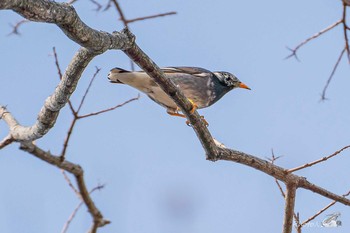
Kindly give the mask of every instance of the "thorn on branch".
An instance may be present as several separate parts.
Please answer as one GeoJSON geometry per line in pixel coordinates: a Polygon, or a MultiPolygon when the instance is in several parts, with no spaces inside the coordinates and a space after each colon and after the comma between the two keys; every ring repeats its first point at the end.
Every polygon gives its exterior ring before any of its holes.
{"type": "Polygon", "coordinates": [[[19,31],[20,26],[24,24],[25,23],[31,22],[30,21],[26,19],[22,19],[24,20],[19,21],[14,25],[10,24],[11,28],[12,26],[12,30],[8,35],[8,36],[12,35],[16,35],[19,36],[22,34],[19,31]]]}
{"type": "Polygon", "coordinates": [[[297,53],[297,49],[292,49],[286,46],[286,50],[287,48],[290,52],[291,50],[291,54],[285,57],[284,60],[286,60],[292,57],[293,57],[298,61],[300,62],[300,59],[298,57],[296,51],[297,53]]]}
{"type": "Polygon", "coordinates": [[[94,11],[98,12],[102,9],[102,5],[98,2],[94,0],[91,0],[89,1],[96,5],[96,9],[95,7],[94,11]]]}
{"type": "Polygon", "coordinates": [[[275,150],[271,149],[271,158],[266,157],[267,161],[268,159],[273,165],[275,161],[284,156],[282,155],[276,157],[274,153],[274,151],[275,150]]]}

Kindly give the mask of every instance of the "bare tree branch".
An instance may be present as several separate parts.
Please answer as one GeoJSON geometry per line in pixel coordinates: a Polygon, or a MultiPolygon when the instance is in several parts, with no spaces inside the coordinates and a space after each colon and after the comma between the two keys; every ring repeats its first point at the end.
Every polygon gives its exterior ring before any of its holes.
{"type": "Polygon", "coordinates": [[[98,73],[100,72],[101,68],[96,67],[95,66],[96,70],[93,76],[90,81],[88,86],[82,98],[77,110],[77,113],[78,115],[84,103],[87,96],[94,81],[97,76],[98,73]]]}
{"type": "Polygon", "coordinates": [[[177,14],[178,13],[173,11],[171,12],[163,13],[149,16],[141,17],[128,20],[126,20],[126,22],[127,24],[139,21],[150,19],[161,17],[177,14]]]}
{"type": "Polygon", "coordinates": [[[66,233],[69,227],[71,222],[72,222],[78,211],[84,203],[82,200],[80,203],[79,201],[79,203],[73,211],[64,225],[62,231],[61,229],[61,233],[66,233]]]}
{"type": "Polygon", "coordinates": [[[11,9],[29,20],[39,22],[52,23],[56,24],[69,38],[83,47],[88,48],[92,52],[100,54],[109,49],[124,49],[128,47],[128,42],[123,34],[117,32],[112,34],[105,32],[95,30],[89,27],[84,23],[80,19],[72,5],[64,3],[58,3],[53,1],[43,0],[2,0],[0,3],[0,9],[11,9]]]}
{"type": "Polygon", "coordinates": [[[64,170],[74,175],[75,176],[79,191],[82,198],[90,213],[93,218],[93,228],[96,229],[110,223],[110,221],[103,218],[103,216],[100,211],[96,207],[87,190],[84,177],[84,172],[82,168],[78,165],[70,162],[66,160],[64,161],[61,160],[60,156],[53,156],[50,152],[46,152],[41,149],[37,146],[30,142],[23,142],[19,148],[23,150],[48,163],[64,170]]]}
{"type": "Polygon", "coordinates": [[[348,33],[349,27],[347,25],[346,19],[347,15],[346,17],[347,4],[344,0],[343,3],[343,11],[342,20],[344,36],[345,44],[345,48],[347,52],[348,63],[349,62],[350,64],[350,50],[348,36],[347,31],[348,33]]]}
{"type": "Polygon", "coordinates": [[[275,178],[284,182],[284,183],[288,183],[292,182],[296,184],[298,188],[303,188],[311,191],[325,197],[330,199],[335,200],[345,205],[350,205],[350,200],[342,196],[333,193],[325,189],[318,186],[307,181],[305,177],[298,176],[294,174],[288,172],[288,170],[273,164],[268,161],[259,158],[252,155],[247,154],[243,152],[225,148],[215,148],[218,150],[218,154],[217,159],[231,161],[246,165],[250,167],[254,168],[267,174],[275,178]]]}
{"type": "MultiPolygon", "coordinates": [[[[338,202],[335,201],[333,201],[319,211],[314,215],[309,218],[302,223],[301,223],[299,228],[303,227],[304,226],[308,223],[313,220],[321,214],[332,206],[338,202]]],[[[350,190],[349,192],[343,195],[343,197],[345,197],[349,195],[350,195],[350,190]]]]}
{"type": "Polygon", "coordinates": [[[332,80],[335,73],[342,58],[346,50],[346,48],[344,48],[341,52],[336,62],[330,75],[322,92],[321,99],[322,101],[327,99],[326,96],[326,92],[331,81],[332,80]]]}
{"type": "Polygon", "coordinates": [[[329,31],[337,26],[343,22],[342,19],[322,30],[310,37],[305,40],[299,44],[293,49],[288,48],[291,52],[292,53],[285,58],[286,59],[290,58],[294,56],[297,60],[299,60],[297,56],[297,51],[303,46],[312,40],[316,39],[317,38],[323,34],[329,31]]]}
{"type": "Polygon", "coordinates": [[[81,201],[82,199],[82,198],[79,191],[76,188],[72,183],[70,179],[66,173],[64,169],[61,169],[62,175],[63,173],[64,178],[67,182],[69,186],[77,196],[81,201]]]}
{"type": "Polygon", "coordinates": [[[66,152],[68,147],[68,144],[70,140],[73,130],[76,124],[78,119],[75,115],[71,123],[66,136],[60,156],[61,161],[64,161],[66,156],[66,152]]]}
{"type": "Polygon", "coordinates": [[[126,18],[117,0],[111,0],[108,2],[112,2],[116,8],[120,16],[120,18],[124,25],[124,27],[128,27],[127,19],[126,18]]]}
{"type": "Polygon", "coordinates": [[[326,100],[326,90],[327,90],[330,83],[331,82],[341,60],[345,52],[347,52],[347,55],[348,63],[350,63],[350,51],[348,35],[348,30],[350,30],[350,29],[347,24],[347,17],[346,13],[347,9],[349,0],[343,0],[343,10],[341,19],[324,29],[320,31],[314,35],[308,38],[302,42],[293,49],[291,49],[287,47],[287,49],[291,51],[291,54],[286,57],[285,59],[287,59],[291,57],[295,57],[298,61],[297,52],[302,46],[319,37],[325,33],[333,29],[340,24],[344,25],[343,26],[343,30],[344,38],[345,43],[344,48],[341,52],[337,60],[322,92],[321,98],[321,102],[322,101],[326,100]]]}
{"type": "Polygon", "coordinates": [[[8,125],[9,125],[11,138],[16,141],[32,141],[37,139],[41,137],[47,133],[54,125],[57,118],[59,114],[60,109],[68,102],[70,96],[74,91],[83,71],[89,63],[95,56],[95,54],[90,52],[85,48],[81,48],[74,56],[72,60],[55,91],[51,96],[47,98],[43,107],[39,113],[36,123],[32,126],[26,127],[19,125],[13,118],[10,122],[8,117],[4,117],[10,115],[8,114],[3,115],[3,118],[8,125]]]}
{"type": "Polygon", "coordinates": [[[283,233],[291,233],[293,228],[293,217],[295,204],[296,188],[297,188],[296,184],[292,183],[287,183],[286,188],[287,189],[285,197],[285,206],[283,228],[283,233]]]}
{"type": "MultiPolygon", "coordinates": [[[[123,51],[140,67],[160,86],[163,91],[169,95],[180,108],[183,113],[184,113],[197,134],[205,150],[207,155],[207,159],[212,160],[216,160],[217,147],[210,133],[201,118],[197,111],[191,113],[192,108],[192,104],[174,84],[170,79],[165,78],[164,74],[154,62],[134,43],[131,47],[123,51]]],[[[123,32],[127,35],[130,41],[134,41],[134,35],[126,28],[123,32]]]]}
{"type": "MultiPolygon", "coordinates": [[[[68,4],[58,3],[46,0],[2,0],[0,4],[0,9],[11,9],[28,19],[34,21],[53,23],[60,27],[70,39],[83,46],[74,57],[66,72],[62,75],[62,79],[56,90],[46,101],[44,106],[40,112],[36,123],[30,127],[21,126],[5,108],[0,106],[0,116],[9,126],[9,135],[1,142],[3,146],[14,141],[19,141],[23,150],[46,162],[74,175],[76,180],[79,192],[93,219],[93,223],[89,232],[96,232],[97,228],[109,223],[102,215],[95,205],[86,187],[83,169],[78,165],[65,160],[60,156],[54,156],[35,145],[31,141],[41,137],[53,127],[60,110],[68,101],[74,91],[84,69],[95,56],[109,49],[121,49],[152,78],[174,101],[186,116],[193,128],[205,151],[208,161],[225,160],[242,164],[256,169],[285,183],[287,187],[284,227],[284,233],[291,232],[292,227],[296,189],[303,188],[346,205],[350,205],[350,200],[342,196],[338,195],[309,182],[305,178],[293,174],[294,169],[288,170],[262,159],[245,153],[220,146],[216,143],[197,112],[191,113],[192,105],[172,81],[166,78],[159,68],[138,46],[135,42],[135,37],[127,28],[120,33],[116,31],[112,34],[97,31],[87,26],[80,20],[73,7],[68,4]]],[[[296,52],[300,47],[340,24],[338,22],[300,44],[293,52],[296,57],[296,52]]],[[[75,114],[75,120],[95,115],[112,110],[133,100],[132,99],[120,105],[98,112],[79,116],[75,114]]],[[[127,27],[127,21],[116,0],[111,0],[117,7],[123,21],[127,27]]],[[[91,85],[89,85],[77,112],[79,112],[91,85]]],[[[347,48],[345,47],[336,65],[335,70],[347,48]]],[[[73,119],[69,132],[73,130],[75,123],[73,119]]],[[[64,146],[67,147],[69,139],[68,137],[64,146]]],[[[284,194],[284,190],[280,187],[281,193],[284,194]]]]}
{"type": "Polygon", "coordinates": [[[123,106],[131,102],[139,99],[140,97],[139,93],[138,96],[130,99],[122,103],[110,108],[106,109],[96,112],[91,113],[84,115],[82,115],[78,116],[78,120],[79,119],[85,118],[98,115],[104,113],[114,110],[123,106]]]}
{"type": "MultiPolygon", "coordinates": [[[[56,49],[57,48],[53,47],[53,53],[55,61],[55,63],[59,77],[60,80],[62,80],[62,76],[63,77],[59,62],[57,52],[56,53],[56,49]]],[[[68,98],[68,104],[72,113],[75,114],[76,114],[72,104],[70,100],[68,98]]]]}
{"type": "Polygon", "coordinates": [[[343,151],[349,148],[350,148],[350,145],[348,145],[344,147],[330,155],[317,160],[309,163],[307,163],[301,166],[294,168],[288,170],[288,172],[293,172],[303,169],[307,167],[310,167],[316,164],[326,161],[331,158],[339,154],[343,151]]]}
{"type": "MultiPolygon", "coordinates": [[[[75,216],[81,207],[84,203],[84,202],[80,197],[80,200],[82,200],[73,211],[64,225],[62,230],[61,233],[66,233],[68,229],[70,224],[73,220],[75,216]]],[[[104,189],[105,185],[99,185],[95,187],[89,192],[89,196],[90,195],[94,192],[98,190],[104,189]]]]}
{"type": "Polygon", "coordinates": [[[298,212],[295,216],[294,214],[294,219],[296,224],[295,228],[297,232],[297,233],[301,233],[301,229],[302,227],[300,221],[299,214],[298,212]]]}

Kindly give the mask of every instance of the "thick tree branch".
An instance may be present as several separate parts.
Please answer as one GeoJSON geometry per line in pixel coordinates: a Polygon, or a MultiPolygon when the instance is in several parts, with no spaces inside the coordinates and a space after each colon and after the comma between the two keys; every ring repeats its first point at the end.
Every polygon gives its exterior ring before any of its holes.
{"type": "Polygon", "coordinates": [[[291,233],[293,228],[293,219],[295,203],[296,191],[297,186],[293,183],[287,183],[286,188],[285,205],[283,229],[282,233],[291,233]]]}
{"type": "MultiPolygon", "coordinates": [[[[59,78],[59,80],[62,80],[62,76],[63,77],[59,62],[58,57],[56,50],[55,46],[54,48],[53,46],[53,53],[55,61],[55,63],[57,70],[59,78]]],[[[68,100],[68,104],[70,109],[73,114],[75,114],[75,111],[72,104],[70,100],[68,100]]]]}
{"type": "Polygon", "coordinates": [[[222,148],[217,148],[219,152],[217,158],[217,159],[231,161],[246,165],[261,171],[277,179],[282,181],[287,184],[290,183],[295,183],[298,187],[306,189],[316,193],[320,195],[330,199],[335,200],[345,205],[350,206],[350,200],[342,196],[333,193],[329,191],[307,181],[305,177],[298,176],[294,174],[288,172],[288,170],[273,164],[268,161],[259,158],[242,152],[230,149],[222,148]]]}
{"type": "MultiPolygon", "coordinates": [[[[36,123],[30,127],[21,126],[4,107],[0,107],[0,116],[9,126],[10,130],[9,135],[0,142],[0,148],[14,141],[21,141],[21,149],[45,161],[74,175],[82,198],[93,218],[94,222],[90,230],[92,232],[96,232],[97,228],[109,223],[102,215],[93,202],[85,185],[83,169],[79,166],[44,151],[30,142],[45,135],[54,125],[60,110],[67,102],[74,90],[83,71],[92,59],[97,55],[104,52],[108,49],[121,49],[148,74],[153,78],[156,82],[175,102],[188,119],[202,144],[208,159],[214,161],[220,159],[240,163],[261,171],[283,182],[287,185],[284,231],[290,233],[295,199],[296,188],[304,188],[346,205],[350,205],[350,200],[342,196],[337,195],[309,182],[303,177],[298,176],[283,168],[275,165],[270,162],[248,154],[218,146],[213,139],[197,112],[191,113],[192,105],[177,87],[170,80],[166,78],[159,68],[136,44],[134,36],[126,28],[122,33],[116,32],[112,34],[97,31],[84,24],[80,19],[72,6],[68,4],[44,0],[1,0],[0,9],[11,9],[20,14],[29,20],[56,24],[71,39],[84,47],[80,49],[71,62],[55,92],[46,101],[44,106],[40,112],[36,123]]],[[[338,25],[338,22],[313,37],[315,38],[338,25]]],[[[296,54],[297,49],[292,53],[296,54]]]]}
{"type": "MultiPolygon", "coordinates": [[[[62,79],[57,87],[55,91],[51,96],[47,98],[44,105],[38,115],[37,121],[33,126],[27,127],[22,126],[18,124],[16,120],[8,113],[2,112],[5,114],[0,113],[7,124],[9,125],[10,131],[9,135],[16,141],[32,141],[38,139],[44,135],[53,127],[61,109],[63,108],[76,88],[78,82],[84,70],[89,63],[95,56],[95,54],[90,52],[86,48],[82,48],[74,55],[73,59],[63,75],[62,79]]],[[[0,106],[2,110],[3,112],[5,108],[0,106]]]]}
{"type": "MultiPolygon", "coordinates": [[[[203,147],[206,151],[207,159],[212,160],[216,160],[217,147],[210,133],[205,125],[202,121],[200,116],[197,112],[191,113],[192,105],[189,101],[183,94],[175,85],[172,81],[166,78],[163,73],[155,63],[134,43],[131,47],[123,51],[141,68],[151,77],[155,80],[155,81],[162,89],[166,93],[171,97],[185,115],[194,129],[197,135],[201,142],[203,147]]],[[[134,41],[134,37],[128,29],[124,29],[124,33],[129,37],[130,41],[134,41]]]]}
{"type": "Polygon", "coordinates": [[[14,11],[31,21],[50,23],[56,24],[69,38],[83,47],[100,54],[109,49],[124,49],[128,47],[128,42],[123,34],[117,33],[112,34],[105,32],[95,30],[89,27],[83,22],[81,20],[77,14],[73,6],[67,3],[58,3],[53,1],[43,0],[2,0],[0,3],[0,9],[10,9],[14,11]]]}

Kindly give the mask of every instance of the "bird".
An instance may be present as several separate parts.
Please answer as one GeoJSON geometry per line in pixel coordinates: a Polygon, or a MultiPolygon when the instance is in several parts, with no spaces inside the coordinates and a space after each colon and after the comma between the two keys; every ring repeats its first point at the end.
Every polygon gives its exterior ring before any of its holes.
{"type": "MultiPolygon", "coordinates": [[[[198,109],[209,107],[215,103],[230,91],[236,88],[242,88],[251,90],[248,86],[239,80],[236,76],[231,73],[223,71],[210,71],[206,69],[198,67],[166,67],[161,69],[166,78],[170,79],[182,92],[192,105],[191,113],[198,109]]],[[[185,114],[180,114],[180,110],[176,104],[158,85],[145,71],[130,71],[117,67],[110,70],[108,77],[110,83],[125,84],[137,89],[145,94],[156,103],[166,108],[168,114],[174,116],[186,118],[185,114]]],[[[207,127],[209,125],[202,115],[201,117],[204,123],[207,127]]],[[[185,122],[189,125],[189,121],[185,122]]]]}

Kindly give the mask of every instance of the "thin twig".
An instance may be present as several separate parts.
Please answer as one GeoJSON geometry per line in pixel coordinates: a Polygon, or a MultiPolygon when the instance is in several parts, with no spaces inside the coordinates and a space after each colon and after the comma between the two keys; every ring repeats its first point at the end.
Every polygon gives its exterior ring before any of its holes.
{"type": "Polygon", "coordinates": [[[127,24],[135,22],[149,19],[153,19],[154,18],[167,16],[176,14],[178,13],[173,11],[171,12],[164,13],[148,16],[136,18],[130,20],[126,20],[126,22],[127,24]]]}
{"type": "Polygon", "coordinates": [[[70,225],[70,224],[76,215],[78,211],[84,203],[82,200],[80,203],[79,201],[79,203],[73,211],[64,225],[62,231],[61,229],[61,233],[66,233],[70,225]]]}
{"type": "Polygon", "coordinates": [[[323,101],[327,99],[325,95],[326,95],[326,92],[331,81],[335,73],[346,50],[346,48],[344,48],[341,52],[336,62],[330,75],[322,92],[321,99],[321,101],[323,101]]]}
{"type": "Polygon", "coordinates": [[[70,179],[66,173],[64,169],[61,169],[62,175],[63,173],[64,178],[67,182],[69,186],[74,192],[81,201],[82,199],[82,198],[79,191],[78,191],[72,183],[70,179]]]}
{"type": "Polygon", "coordinates": [[[78,116],[78,119],[86,118],[89,117],[94,116],[107,112],[114,110],[127,104],[131,102],[139,99],[140,98],[140,94],[137,95],[139,96],[130,99],[126,101],[121,104],[119,104],[113,107],[106,109],[96,112],[91,113],[84,115],[78,116]]]}
{"type": "Polygon", "coordinates": [[[94,0],[90,0],[92,3],[96,5],[96,8],[93,10],[97,11],[100,11],[102,9],[102,5],[98,2],[94,0]]]}
{"type": "MultiPolygon", "coordinates": [[[[317,217],[332,206],[337,203],[337,201],[333,201],[319,211],[314,215],[309,218],[302,223],[301,224],[300,228],[308,223],[317,217]]],[[[350,195],[350,191],[347,192],[347,193],[342,196],[345,197],[349,195],[350,195]]]]}
{"type": "MultiPolygon", "coordinates": [[[[286,198],[286,195],[280,183],[277,178],[274,178],[276,184],[281,194],[284,199],[286,198]]],[[[277,159],[278,159],[282,157],[282,155],[280,156],[275,157],[277,156],[275,156],[274,151],[275,150],[271,149],[271,153],[272,155],[271,159],[269,159],[273,165],[274,163],[277,159]]],[[[298,226],[299,219],[299,215],[294,213],[293,212],[294,218],[294,219],[296,222],[298,226]]]]}
{"type": "MultiPolygon", "coordinates": [[[[71,222],[72,222],[78,211],[84,203],[84,202],[85,201],[81,201],[73,211],[64,225],[62,230],[61,233],[66,233],[68,229],[71,222]]],[[[94,191],[98,190],[102,190],[100,189],[104,188],[104,185],[98,185],[98,186],[93,188],[89,193],[91,195],[94,191]]],[[[79,198],[82,200],[81,197],[79,198]]]]}
{"type": "Polygon", "coordinates": [[[285,58],[285,59],[289,59],[289,58],[294,56],[298,61],[299,59],[297,57],[297,51],[303,46],[312,40],[317,38],[323,34],[334,28],[338,25],[344,21],[341,19],[328,27],[322,30],[310,37],[305,40],[298,45],[293,49],[287,47],[291,52],[292,53],[285,58]]]}
{"type": "Polygon", "coordinates": [[[63,75],[62,76],[62,72],[59,64],[58,57],[56,50],[55,46],[54,48],[53,46],[53,53],[55,61],[55,63],[59,77],[60,81],[61,80],[63,75]]]}
{"type": "Polygon", "coordinates": [[[78,115],[80,111],[88,94],[91,87],[94,81],[97,76],[98,73],[100,72],[101,68],[98,68],[96,65],[96,70],[94,74],[89,83],[88,87],[87,87],[83,96],[80,103],[78,108],[76,112],[77,112],[78,115]]]}
{"type": "Polygon", "coordinates": [[[344,147],[330,155],[317,160],[309,163],[304,164],[304,165],[294,168],[288,170],[288,172],[292,173],[293,172],[303,169],[307,167],[310,167],[318,163],[323,162],[339,154],[343,151],[349,148],[350,148],[350,145],[348,145],[344,147]]]}
{"type": "Polygon", "coordinates": [[[296,213],[294,216],[294,220],[296,225],[295,228],[297,231],[297,233],[301,233],[301,229],[302,227],[300,222],[299,213],[296,213]]]}
{"type": "Polygon", "coordinates": [[[78,116],[74,116],[73,120],[72,121],[68,131],[67,134],[66,138],[65,138],[62,151],[60,155],[61,161],[64,161],[66,156],[65,157],[68,146],[68,144],[72,134],[73,130],[78,119],[78,116]]]}
{"type": "Polygon", "coordinates": [[[112,2],[116,8],[120,16],[120,20],[123,22],[124,26],[124,27],[128,27],[127,19],[126,18],[117,0],[110,0],[110,2],[112,2]]]}
{"type": "Polygon", "coordinates": [[[96,227],[101,227],[105,225],[110,223],[110,221],[103,218],[103,216],[97,208],[90,195],[88,191],[85,183],[84,172],[82,168],[78,165],[70,162],[66,160],[62,162],[60,156],[56,156],[52,155],[49,151],[47,152],[35,145],[31,142],[22,142],[20,148],[20,149],[25,151],[46,162],[52,165],[62,169],[74,175],[75,176],[79,192],[93,219],[93,222],[96,227]]]}
{"type": "MultiPolygon", "coordinates": [[[[269,161],[273,164],[274,164],[274,162],[278,159],[282,157],[283,156],[278,156],[276,157],[274,153],[274,151],[275,150],[271,149],[271,158],[268,158],[269,161]]],[[[283,197],[284,199],[285,197],[285,193],[279,181],[277,181],[279,180],[275,178],[275,182],[279,189],[281,194],[283,197]]]]}
{"type": "Polygon", "coordinates": [[[350,50],[349,45],[348,36],[347,32],[349,28],[348,27],[346,21],[346,17],[347,3],[345,2],[343,2],[343,13],[342,20],[344,36],[345,43],[345,47],[347,52],[348,61],[350,64],[350,50]]]}

